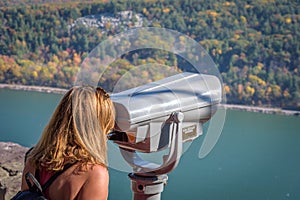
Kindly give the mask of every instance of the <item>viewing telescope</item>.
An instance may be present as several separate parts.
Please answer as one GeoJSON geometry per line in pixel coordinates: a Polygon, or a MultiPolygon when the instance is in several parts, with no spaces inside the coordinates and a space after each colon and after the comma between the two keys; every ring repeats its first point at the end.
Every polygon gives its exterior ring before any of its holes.
{"type": "Polygon", "coordinates": [[[160,199],[160,194],[163,190],[163,186],[167,180],[167,174],[175,168],[179,162],[182,152],[182,147],[184,142],[191,141],[200,136],[203,132],[203,124],[213,116],[222,100],[222,88],[220,80],[217,76],[196,73],[184,72],[161,80],[117,93],[112,94],[111,98],[114,104],[116,112],[116,117],[115,130],[108,135],[108,138],[119,146],[122,156],[133,169],[133,173],[128,174],[132,181],[132,189],[134,193],[134,199],[160,199]],[[151,153],[160,151],[165,149],[170,151],[163,158],[163,163],[159,164],[148,161],[139,156],[139,152],[146,153],[151,153]]]}
{"type": "Polygon", "coordinates": [[[116,110],[116,125],[115,130],[120,132],[111,135],[111,139],[121,147],[127,149],[136,150],[148,153],[155,152],[170,146],[171,136],[168,126],[172,116],[176,113],[182,117],[182,125],[181,129],[183,142],[193,140],[202,134],[202,124],[210,119],[215,112],[217,107],[221,100],[221,95],[222,88],[219,80],[216,76],[202,74],[185,72],[185,73],[175,75],[155,82],[114,94],[111,97],[116,110]]]}

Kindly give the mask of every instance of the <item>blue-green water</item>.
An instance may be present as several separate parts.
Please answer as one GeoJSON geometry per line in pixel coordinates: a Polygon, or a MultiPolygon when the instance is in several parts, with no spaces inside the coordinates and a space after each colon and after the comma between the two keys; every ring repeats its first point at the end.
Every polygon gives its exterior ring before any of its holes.
{"type": "MultiPolygon", "coordinates": [[[[210,154],[202,160],[197,157],[203,138],[197,138],[183,156],[177,168],[169,174],[169,180],[162,195],[162,199],[167,200],[187,199],[212,200],[236,199],[249,200],[281,200],[285,199],[300,200],[300,117],[272,115],[239,111],[227,111],[226,122],[221,136],[217,144],[210,154]]],[[[0,89],[0,141],[12,141],[27,146],[33,145],[39,138],[41,132],[62,95],[0,89]]],[[[113,200],[124,199],[131,199],[130,181],[127,177],[127,173],[110,169],[110,194],[109,199],[113,200]]]]}

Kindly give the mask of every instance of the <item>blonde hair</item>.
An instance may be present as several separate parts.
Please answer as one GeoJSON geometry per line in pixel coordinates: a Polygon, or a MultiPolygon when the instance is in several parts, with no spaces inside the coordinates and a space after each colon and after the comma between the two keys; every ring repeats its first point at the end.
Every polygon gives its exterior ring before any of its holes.
{"type": "Polygon", "coordinates": [[[52,116],[48,124],[45,128],[40,139],[28,156],[28,160],[37,168],[44,167],[48,170],[62,170],[65,164],[79,162],[83,166],[87,166],[87,164],[100,164],[107,167],[107,139],[106,135],[114,126],[115,115],[112,101],[110,99],[108,94],[101,88],[95,88],[88,86],[78,86],[71,89],[66,93],[60,102],[52,116]]]}

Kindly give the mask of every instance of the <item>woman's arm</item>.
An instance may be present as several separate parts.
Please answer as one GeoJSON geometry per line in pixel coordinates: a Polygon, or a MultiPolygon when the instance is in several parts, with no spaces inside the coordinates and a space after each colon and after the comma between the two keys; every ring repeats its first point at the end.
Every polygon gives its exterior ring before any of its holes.
{"type": "Polygon", "coordinates": [[[29,164],[28,160],[25,164],[22,174],[21,190],[24,191],[24,190],[28,190],[29,188],[25,180],[25,174],[28,172],[32,172],[30,173],[35,174],[33,173],[35,170],[35,168],[29,164]]]}

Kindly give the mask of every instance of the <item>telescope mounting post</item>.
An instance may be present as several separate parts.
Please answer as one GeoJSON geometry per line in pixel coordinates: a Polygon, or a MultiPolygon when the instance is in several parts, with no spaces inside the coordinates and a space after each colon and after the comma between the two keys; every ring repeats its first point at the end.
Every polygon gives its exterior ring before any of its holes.
{"type": "Polygon", "coordinates": [[[131,180],[131,187],[133,194],[133,200],[160,200],[161,198],[161,192],[163,192],[164,186],[167,182],[168,177],[166,174],[162,175],[150,176],[143,176],[137,175],[133,173],[131,173],[128,175],[131,180]]]}

